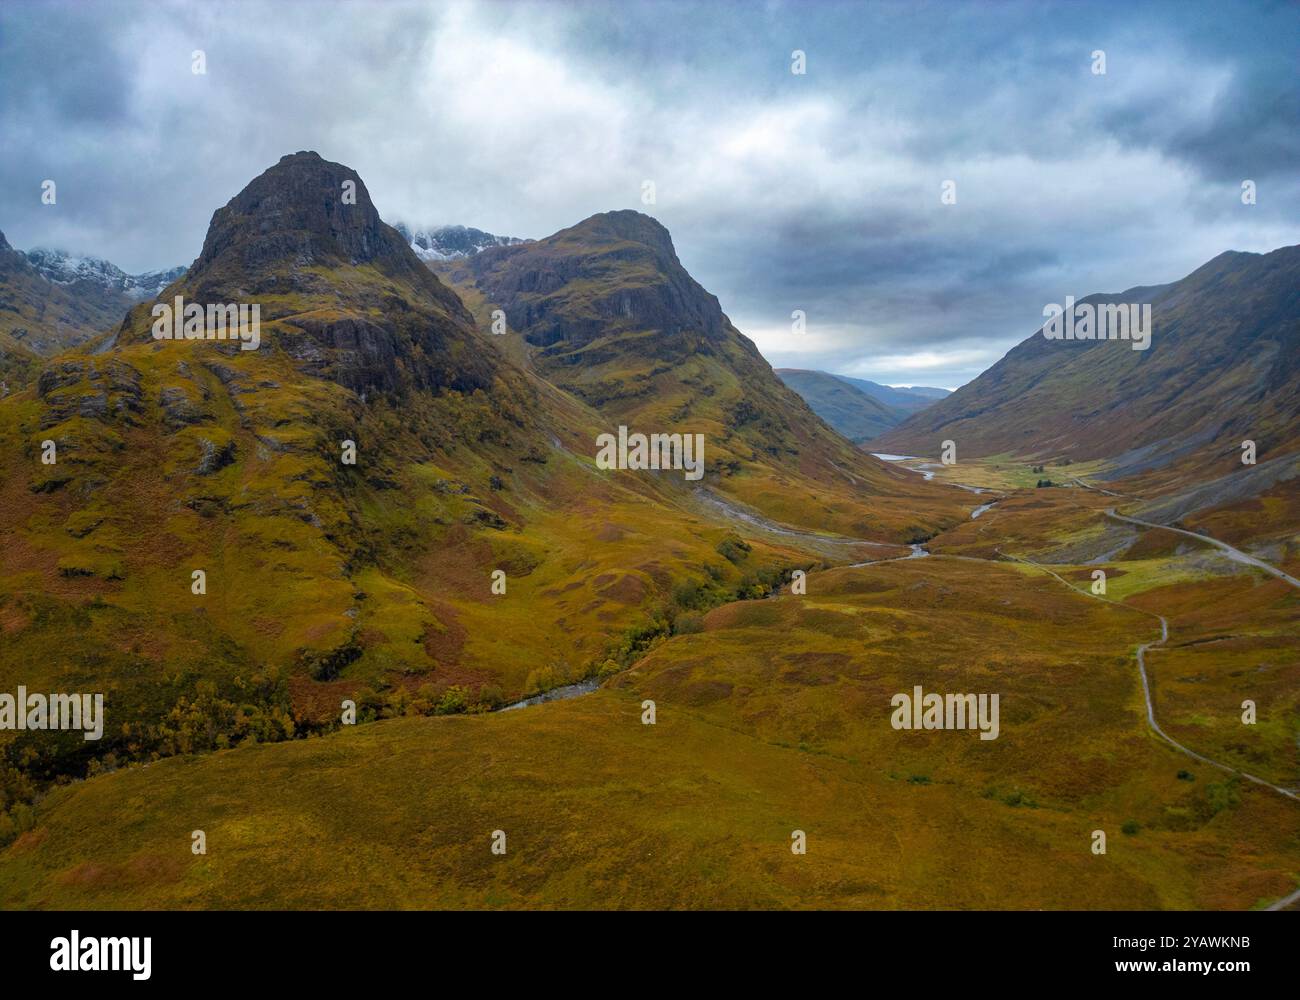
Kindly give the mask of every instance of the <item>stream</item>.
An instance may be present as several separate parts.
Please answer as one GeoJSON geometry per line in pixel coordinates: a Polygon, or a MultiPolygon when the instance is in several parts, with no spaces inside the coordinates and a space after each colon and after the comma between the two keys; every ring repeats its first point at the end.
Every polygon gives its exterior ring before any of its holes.
{"type": "Polygon", "coordinates": [[[497,710],[503,712],[523,708],[543,703],[574,698],[595,691],[599,686],[600,682],[595,679],[589,679],[577,683],[554,688],[542,693],[505,706],[497,710]]]}
{"type": "MultiPolygon", "coordinates": [[[[700,499],[736,520],[763,531],[833,546],[849,544],[888,548],[897,547],[889,544],[834,536],[821,535],[781,525],[769,520],[754,512],[747,511],[715,494],[701,491],[698,495],[700,499]]],[[[514,710],[554,701],[571,699],[592,692],[601,685],[595,678],[559,687],[505,706],[497,710],[501,712],[514,710]]],[[[907,555],[889,557],[850,564],[845,568],[859,568],[885,562],[909,560],[928,557],[931,553],[920,544],[911,544],[907,555]]],[[[877,454],[873,456],[886,461],[916,460],[915,456],[877,454]]],[[[971,514],[972,519],[977,518],[999,501],[995,500],[977,507],[971,514]]],[[[978,494],[988,492],[982,488],[958,484],[949,484],[978,494]]],[[[934,478],[933,471],[919,469],[927,480],[934,478]]]]}

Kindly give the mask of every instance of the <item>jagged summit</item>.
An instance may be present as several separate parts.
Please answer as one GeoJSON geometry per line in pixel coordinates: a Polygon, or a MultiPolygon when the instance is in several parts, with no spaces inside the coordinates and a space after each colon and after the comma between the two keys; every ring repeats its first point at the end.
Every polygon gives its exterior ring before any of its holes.
{"type": "Polygon", "coordinates": [[[381,220],[361,177],[347,166],[322,159],[314,150],[287,155],[252,181],[225,206],[215,212],[194,270],[198,275],[218,265],[235,266],[254,276],[260,271],[285,263],[294,267],[376,264],[387,274],[421,280],[426,272],[399,233],[381,220]]]}
{"type": "Polygon", "coordinates": [[[26,258],[40,274],[55,284],[80,286],[84,283],[119,293],[133,301],[153,297],[186,272],[187,268],[183,266],[131,275],[109,261],[99,257],[71,254],[63,250],[36,246],[25,253],[26,258]]]}
{"type": "Polygon", "coordinates": [[[435,262],[457,260],[472,256],[491,247],[515,245],[531,241],[509,236],[499,236],[476,228],[459,225],[446,225],[413,229],[400,221],[393,225],[408,243],[415,254],[425,262],[435,262]]]}
{"type": "MultiPolygon", "coordinates": [[[[200,256],[174,290],[188,302],[258,304],[267,347],[284,349],[305,372],[328,378],[356,391],[402,391],[407,388],[473,390],[491,385],[495,363],[477,347],[469,315],[458,297],[422,263],[399,232],[382,221],[361,178],[351,167],[325,160],[314,151],[288,154],[253,180],[213,216],[200,256]]],[[[119,337],[125,342],[150,340],[149,310],[143,307],[129,315],[119,337]]]]}

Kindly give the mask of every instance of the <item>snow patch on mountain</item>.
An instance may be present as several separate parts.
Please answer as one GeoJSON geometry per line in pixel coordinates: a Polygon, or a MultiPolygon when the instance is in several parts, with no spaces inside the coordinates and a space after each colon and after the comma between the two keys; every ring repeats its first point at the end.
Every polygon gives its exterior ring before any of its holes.
{"type": "Polygon", "coordinates": [[[135,300],[153,298],[167,286],[184,274],[187,268],[180,266],[164,270],[131,275],[107,261],[97,257],[73,255],[63,251],[38,247],[27,251],[24,255],[37,271],[50,281],[61,284],[71,284],[84,281],[108,289],[118,291],[135,300]]]}
{"type": "Polygon", "coordinates": [[[512,237],[495,235],[475,228],[458,225],[450,225],[413,230],[404,223],[398,222],[394,227],[410,245],[412,250],[424,261],[447,261],[472,256],[489,247],[514,245],[533,241],[512,237]]]}

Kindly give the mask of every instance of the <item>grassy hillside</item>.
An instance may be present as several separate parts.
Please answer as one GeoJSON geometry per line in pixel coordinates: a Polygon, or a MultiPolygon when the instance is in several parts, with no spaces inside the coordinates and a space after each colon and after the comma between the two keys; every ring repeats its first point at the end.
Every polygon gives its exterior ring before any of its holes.
{"type": "Polygon", "coordinates": [[[1078,462],[1105,458],[1116,476],[1131,476],[1172,465],[1179,480],[1205,480],[1207,467],[1226,471],[1239,462],[1243,439],[1256,440],[1261,460],[1296,452],[1300,441],[1300,247],[1286,247],[1267,254],[1224,253],[1174,284],[1083,298],[1082,303],[1151,303],[1152,319],[1151,347],[1133,351],[1129,342],[1048,340],[1036,332],[974,381],[916,415],[875,442],[881,450],[937,457],[944,439],[956,441],[959,459],[1010,453],[1039,460],[1068,457],[1078,462]]]}
{"type": "Polygon", "coordinates": [[[1082,598],[1031,568],[934,558],[813,574],[808,596],[726,605],[706,615],[700,631],[672,638],[596,695],[500,715],[379,722],[312,739],[177,758],[92,779],[52,793],[0,862],[0,898],[6,906],[73,907],[873,907],[1249,907],[1291,891],[1300,872],[1294,803],[1181,758],[1146,734],[1131,652],[1152,630],[1145,615],[1082,598]],[[968,732],[901,732],[888,725],[890,695],[919,683],[936,689],[1002,692],[1002,735],[989,743],[968,732]],[[1109,833],[1105,857],[1089,851],[1094,829],[1109,833]],[[192,855],[190,833],[206,832],[208,854],[192,855]],[[793,830],[807,834],[808,854],[790,853],[793,830]],[[656,701],[657,724],[641,724],[642,701],[656,701]],[[507,834],[505,856],[489,851],[494,830],[507,834]]]}

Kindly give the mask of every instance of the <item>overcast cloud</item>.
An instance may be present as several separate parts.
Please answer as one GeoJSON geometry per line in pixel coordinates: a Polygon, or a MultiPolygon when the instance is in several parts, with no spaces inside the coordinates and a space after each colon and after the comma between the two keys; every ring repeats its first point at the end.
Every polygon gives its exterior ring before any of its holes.
{"type": "Polygon", "coordinates": [[[887,382],[954,387],[969,380],[1038,327],[1046,302],[1174,280],[1226,249],[1262,251],[1300,242],[1300,106],[1296,64],[1300,11],[1295,4],[696,4],[157,3],[47,4],[9,1],[0,10],[0,228],[15,247],[49,246],[105,257],[132,273],[193,261],[213,212],[283,154],[306,148],[356,168],[388,222],[467,224],[501,234],[539,238],[602,210],[640,208],[670,228],[681,260],[774,365],[825,369],[887,382]],[[57,206],[40,204],[42,180],[58,182],[57,206]],[[1241,182],[1258,184],[1258,204],[1242,205],[1241,182]],[[807,53],[807,74],[791,74],[792,50],[807,53]],[[655,181],[657,204],[640,203],[642,181],[655,181]],[[941,204],[941,184],[956,181],[957,204],[941,204]],[[1106,75],[1091,73],[1093,50],[1106,51],[1106,75]],[[193,50],[206,53],[207,75],[191,73],[193,50]],[[807,313],[806,333],[791,332],[791,311],[807,313]]]}

